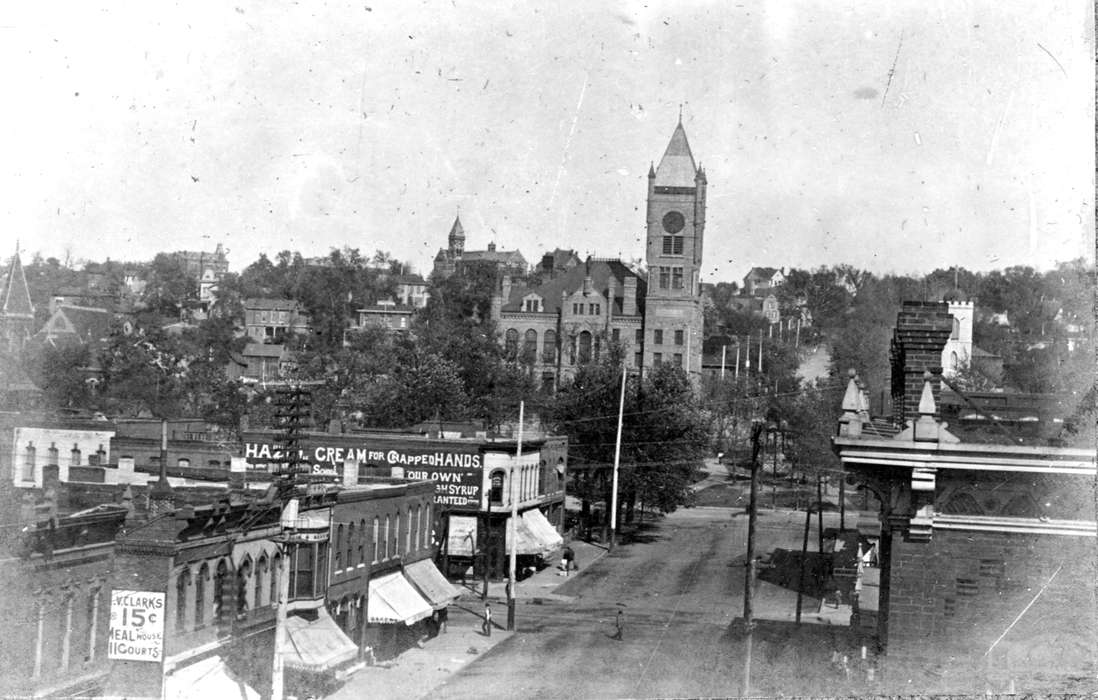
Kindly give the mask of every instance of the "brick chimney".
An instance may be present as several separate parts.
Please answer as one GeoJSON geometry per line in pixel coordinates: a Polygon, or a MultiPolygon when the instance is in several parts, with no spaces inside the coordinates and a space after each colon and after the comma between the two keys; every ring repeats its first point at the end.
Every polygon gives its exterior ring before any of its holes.
{"type": "Polygon", "coordinates": [[[931,376],[929,380],[935,407],[940,406],[942,351],[952,332],[952,319],[946,303],[926,301],[904,301],[897,319],[890,350],[891,368],[891,389],[895,418],[902,426],[906,420],[915,420],[919,415],[919,405],[925,380],[924,373],[929,372],[931,376]]]}
{"type": "Polygon", "coordinates": [[[622,316],[631,316],[637,314],[637,278],[632,275],[626,275],[623,281],[623,291],[622,316]]]}

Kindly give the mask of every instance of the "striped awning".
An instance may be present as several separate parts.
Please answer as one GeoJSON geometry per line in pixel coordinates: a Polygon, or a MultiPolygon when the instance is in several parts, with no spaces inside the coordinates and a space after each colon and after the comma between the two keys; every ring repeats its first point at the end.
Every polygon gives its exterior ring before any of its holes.
{"type": "Polygon", "coordinates": [[[460,596],[460,591],[450,584],[438,569],[431,559],[422,559],[406,566],[404,570],[405,575],[432,606],[436,610],[447,606],[460,596]]]}
{"type": "Polygon", "coordinates": [[[420,620],[432,616],[434,609],[431,604],[420,595],[401,572],[394,572],[369,581],[369,588],[367,618],[369,623],[384,624],[394,624],[403,623],[409,626],[420,620]]]}

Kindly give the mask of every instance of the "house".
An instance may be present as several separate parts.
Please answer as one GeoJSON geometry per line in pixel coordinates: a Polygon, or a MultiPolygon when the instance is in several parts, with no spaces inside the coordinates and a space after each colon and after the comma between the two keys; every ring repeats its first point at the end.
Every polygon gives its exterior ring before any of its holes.
{"type": "Polygon", "coordinates": [[[426,281],[419,274],[402,274],[392,279],[396,286],[396,300],[398,304],[402,304],[417,309],[425,307],[429,298],[426,281]]]}
{"type": "Polygon", "coordinates": [[[770,291],[784,282],[784,275],[782,271],[778,269],[769,267],[752,267],[743,280],[743,293],[748,296],[756,296],[770,291]]]}
{"type": "Polygon", "coordinates": [[[1097,528],[1093,490],[1096,471],[1093,442],[1073,446],[1060,440],[1025,440],[1008,422],[974,442],[966,436],[965,426],[942,421],[944,395],[940,378],[942,350],[952,334],[954,319],[945,302],[905,302],[898,316],[891,351],[894,423],[902,429],[890,436],[871,429],[865,391],[852,379],[848,386],[833,447],[850,481],[874,493],[880,502],[878,568],[872,572],[879,592],[868,607],[876,609],[875,637],[887,664],[945,664],[953,668],[980,669],[981,678],[1014,679],[1024,684],[1054,677],[1090,676],[1093,672],[1096,609],[1092,586],[1078,583],[1095,581],[1097,528]]]}
{"type": "Polygon", "coordinates": [[[44,342],[54,346],[73,344],[89,345],[96,349],[109,338],[112,315],[108,309],[60,304],[44,325],[34,337],[36,341],[44,342]]]}
{"type": "Polygon", "coordinates": [[[413,316],[416,310],[414,306],[389,300],[381,300],[377,304],[357,310],[357,318],[356,329],[361,329],[369,327],[379,327],[394,331],[410,331],[413,316]]]}
{"type": "Polygon", "coordinates": [[[243,381],[262,382],[280,381],[293,364],[293,354],[281,344],[248,343],[241,353],[241,358],[247,363],[242,375],[243,381]]]}
{"type": "Polygon", "coordinates": [[[244,301],[245,323],[245,334],[256,343],[281,343],[291,334],[304,334],[309,332],[308,320],[299,302],[292,300],[264,298],[249,298],[244,301]]]}
{"type": "Polygon", "coordinates": [[[549,279],[566,272],[582,264],[582,259],[571,249],[557,248],[551,252],[544,254],[535,271],[545,279],[549,279]]]}

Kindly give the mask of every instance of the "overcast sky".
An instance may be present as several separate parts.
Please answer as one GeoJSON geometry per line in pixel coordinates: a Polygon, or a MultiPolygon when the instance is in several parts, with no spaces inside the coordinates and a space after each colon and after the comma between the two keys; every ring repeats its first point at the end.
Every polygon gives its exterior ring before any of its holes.
{"type": "Polygon", "coordinates": [[[923,272],[956,264],[983,270],[1024,263],[1041,267],[1094,253],[1093,14],[1087,1],[1033,2],[1026,0],[861,2],[823,1],[491,3],[372,0],[291,3],[242,0],[234,2],[8,3],[0,12],[0,57],[5,98],[0,118],[0,258],[15,250],[78,259],[148,259],[161,250],[229,248],[232,269],[287,248],[315,256],[341,246],[388,251],[426,274],[459,208],[470,249],[519,249],[531,263],[554,246],[603,257],[642,257],[648,163],[658,161],[675,127],[680,104],[693,153],[708,171],[709,199],[703,279],[737,280],[753,265],[808,267],[845,262],[877,271],[923,272]]]}

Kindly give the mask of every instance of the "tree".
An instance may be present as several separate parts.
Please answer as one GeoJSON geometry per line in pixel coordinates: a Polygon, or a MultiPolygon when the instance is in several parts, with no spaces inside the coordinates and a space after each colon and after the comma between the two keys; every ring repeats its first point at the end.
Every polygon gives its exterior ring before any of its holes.
{"type": "Polygon", "coordinates": [[[155,257],[150,266],[146,285],[142,297],[146,307],[155,313],[167,319],[178,320],[183,303],[198,298],[198,282],[187,273],[183,261],[176,255],[165,253],[159,253],[155,257]]]}
{"type": "Polygon", "coordinates": [[[91,356],[88,346],[81,343],[69,343],[58,346],[47,344],[35,344],[24,351],[25,364],[30,380],[43,391],[45,401],[52,407],[65,408],[81,408],[91,405],[92,396],[91,387],[88,381],[90,376],[87,370],[90,364],[91,356]]]}

